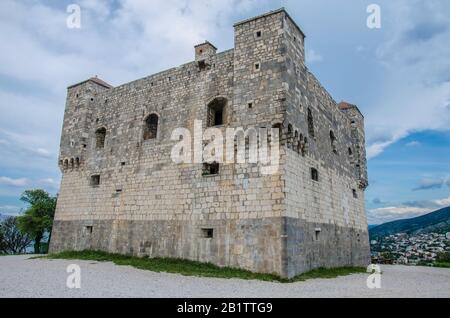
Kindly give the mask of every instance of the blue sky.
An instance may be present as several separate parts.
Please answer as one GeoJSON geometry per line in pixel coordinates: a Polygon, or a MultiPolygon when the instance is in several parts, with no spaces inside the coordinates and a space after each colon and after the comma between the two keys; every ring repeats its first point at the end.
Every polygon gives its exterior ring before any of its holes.
{"type": "Polygon", "coordinates": [[[1,0],[0,5],[0,40],[3,44],[0,53],[0,167],[0,214],[17,214],[23,206],[18,199],[23,190],[40,187],[57,194],[60,178],[57,161],[59,143],[67,86],[96,75],[115,86],[193,60],[193,45],[208,40],[224,51],[233,47],[233,23],[284,6],[306,34],[307,64],[337,101],[345,100],[358,105],[365,116],[370,186],[366,193],[368,223],[377,223],[419,215],[450,204],[450,65],[450,2],[445,0],[373,0],[369,1],[359,0],[251,0],[189,1],[185,0],[47,1],[23,1],[1,0]],[[73,2],[81,6],[81,29],[66,28],[67,6],[73,2]],[[381,7],[381,29],[368,29],[366,7],[373,2],[381,7]]]}

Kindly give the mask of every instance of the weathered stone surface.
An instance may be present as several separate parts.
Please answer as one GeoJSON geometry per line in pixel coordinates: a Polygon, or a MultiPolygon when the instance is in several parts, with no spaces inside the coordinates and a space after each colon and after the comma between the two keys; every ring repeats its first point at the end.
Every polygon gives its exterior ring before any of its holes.
{"type": "Polygon", "coordinates": [[[235,49],[220,53],[208,42],[195,47],[196,61],[114,88],[96,78],[69,87],[61,141],[60,166],[63,173],[50,249],[54,252],[69,249],[97,249],[143,256],[171,256],[211,262],[224,266],[236,266],[260,272],[268,272],[290,277],[301,272],[320,266],[362,265],[369,261],[367,226],[364,209],[364,190],[367,184],[363,117],[355,106],[347,103],[337,104],[304,65],[304,34],[283,9],[235,24],[235,49]],[[203,176],[203,164],[175,164],[169,155],[176,142],[169,139],[175,128],[184,127],[193,132],[194,120],[211,121],[208,105],[215,100],[225,101],[222,130],[226,127],[282,127],[280,169],[273,175],[262,175],[259,164],[220,164],[220,172],[214,176],[203,176]],[[147,124],[152,113],[158,124],[151,129],[147,124]],[[311,179],[311,168],[317,169],[317,181],[311,179]],[[205,237],[206,229],[213,229],[213,238],[205,237]],[[99,176],[100,183],[96,185],[94,175],[99,176]]]}

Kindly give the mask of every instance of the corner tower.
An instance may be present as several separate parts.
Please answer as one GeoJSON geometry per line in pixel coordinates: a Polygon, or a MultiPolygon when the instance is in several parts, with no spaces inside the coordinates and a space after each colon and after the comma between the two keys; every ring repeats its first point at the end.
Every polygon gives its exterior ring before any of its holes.
{"type": "Polygon", "coordinates": [[[95,76],[90,79],[68,87],[66,105],[62,130],[60,146],[59,167],[63,173],[77,169],[81,167],[85,161],[87,153],[92,145],[90,142],[90,131],[95,123],[92,117],[98,96],[101,92],[108,90],[113,87],[95,76]]]}

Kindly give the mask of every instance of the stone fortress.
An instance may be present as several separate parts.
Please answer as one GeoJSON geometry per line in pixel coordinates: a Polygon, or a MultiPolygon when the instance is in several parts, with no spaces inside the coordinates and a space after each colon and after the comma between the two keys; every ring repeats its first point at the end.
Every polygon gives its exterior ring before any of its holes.
{"type": "Polygon", "coordinates": [[[91,249],[147,257],[173,257],[200,261],[291,277],[317,267],[364,266],[370,263],[367,224],[364,203],[364,191],[368,184],[365,150],[364,119],[356,106],[345,102],[336,103],[305,65],[304,33],[283,8],[234,24],[234,49],[219,53],[210,42],[195,46],[195,61],[115,88],[95,77],[69,87],[61,140],[59,165],[63,174],[50,246],[50,252],[91,249]],[[185,127],[192,131],[195,120],[223,129],[227,127],[274,127],[280,129],[280,163],[277,173],[263,176],[255,163],[238,164],[173,163],[170,153],[176,141],[170,140],[174,128],[185,127]]]}

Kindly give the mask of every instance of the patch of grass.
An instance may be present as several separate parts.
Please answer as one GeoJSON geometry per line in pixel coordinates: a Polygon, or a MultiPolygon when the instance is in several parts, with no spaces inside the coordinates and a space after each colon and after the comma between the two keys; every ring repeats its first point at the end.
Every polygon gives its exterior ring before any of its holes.
{"type": "Polygon", "coordinates": [[[256,273],[246,270],[228,267],[220,267],[213,264],[174,258],[142,258],[118,254],[112,254],[100,251],[67,251],[56,254],[52,254],[45,256],[34,257],[36,258],[57,259],[76,259],[80,260],[107,261],[115,263],[117,265],[122,265],[131,266],[140,269],[156,272],[176,273],[188,276],[213,277],[218,278],[236,278],[250,280],[274,281],[278,282],[287,283],[301,281],[308,279],[319,278],[333,278],[358,273],[366,273],[365,267],[344,267],[327,269],[323,268],[316,269],[289,279],[282,278],[274,274],[270,274],[256,273]]]}
{"type": "Polygon", "coordinates": [[[433,267],[446,268],[450,268],[450,263],[448,262],[435,262],[434,264],[433,262],[433,267]]]}

